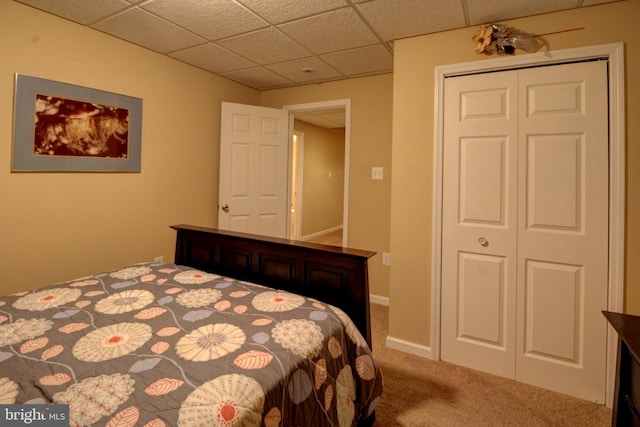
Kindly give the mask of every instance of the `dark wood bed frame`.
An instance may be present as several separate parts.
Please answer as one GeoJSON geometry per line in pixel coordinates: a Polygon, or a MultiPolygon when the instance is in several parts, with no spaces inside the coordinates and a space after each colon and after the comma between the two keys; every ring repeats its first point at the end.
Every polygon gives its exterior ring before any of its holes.
{"type": "Polygon", "coordinates": [[[367,261],[376,252],[323,245],[188,225],[176,225],[171,227],[177,231],[175,263],[200,269],[209,272],[252,282],[314,298],[342,309],[354,322],[371,347],[371,341],[367,261]]]}

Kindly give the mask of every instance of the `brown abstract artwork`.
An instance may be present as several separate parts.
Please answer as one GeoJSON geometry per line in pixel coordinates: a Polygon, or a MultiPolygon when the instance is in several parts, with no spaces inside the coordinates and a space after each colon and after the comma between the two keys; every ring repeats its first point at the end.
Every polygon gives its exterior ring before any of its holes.
{"type": "Polygon", "coordinates": [[[141,172],[142,112],[142,99],[122,94],[15,73],[15,80],[12,164],[11,172],[141,172]]]}
{"type": "Polygon", "coordinates": [[[81,156],[111,158],[127,158],[128,154],[129,110],[122,108],[37,94],[35,102],[35,127],[33,153],[37,155],[52,156],[81,156]]]}

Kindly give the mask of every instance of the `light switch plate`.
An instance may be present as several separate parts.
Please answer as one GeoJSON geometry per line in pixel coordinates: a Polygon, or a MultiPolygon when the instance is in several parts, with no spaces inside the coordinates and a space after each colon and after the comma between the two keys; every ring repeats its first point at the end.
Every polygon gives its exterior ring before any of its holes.
{"type": "Polygon", "coordinates": [[[383,178],[383,167],[372,167],[372,180],[382,180],[383,178]]]}

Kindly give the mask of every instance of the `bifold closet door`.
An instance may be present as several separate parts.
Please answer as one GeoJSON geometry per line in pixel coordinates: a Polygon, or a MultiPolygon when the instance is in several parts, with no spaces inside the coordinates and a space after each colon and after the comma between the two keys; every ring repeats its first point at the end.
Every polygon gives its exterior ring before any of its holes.
{"type": "Polygon", "coordinates": [[[607,61],[599,61],[553,66],[548,72],[543,67],[519,71],[519,111],[518,268],[517,339],[516,380],[548,388],[600,403],[605,403],[606,357],[606,321],[600,311],[607,309],[608,255],[608,136],[607,61]]]}
{"type": "Polygon", "coordinates": [[[443,203],[441,359],[508,378],[515,377],[517,200],[517,140],[518,136],[517,105],[517,72],[508,71],[451,78],[445,80],[443,183],[443,203]]]}
{"type": "Polygon", "coordinates": [[[608,151],[606,61],[577,63],[452,78],[445,84],[445,123],[443,193],[442,315],[441,347],[444,360],[598,402],[605,402],[606,323],[600,311],[606,309],[608,245],[608,151]]]}

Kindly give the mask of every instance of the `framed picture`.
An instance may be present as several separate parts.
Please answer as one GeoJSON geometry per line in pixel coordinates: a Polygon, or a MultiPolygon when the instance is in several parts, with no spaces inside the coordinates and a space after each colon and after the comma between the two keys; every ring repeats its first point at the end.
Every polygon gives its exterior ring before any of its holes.
{"type": "Polygon", "coordinates": [[[12,172],[140,172],[141,160],[142,99],[24,75],[16,74],[15,83],[12,172]]]}

